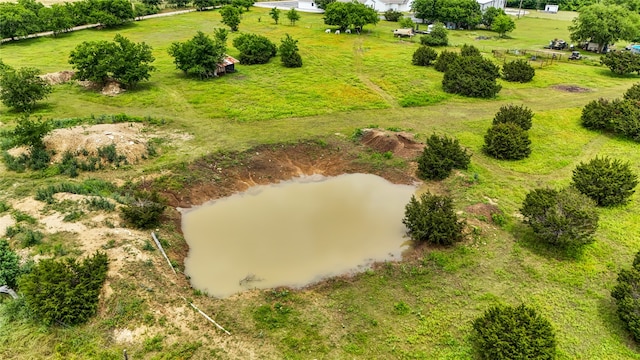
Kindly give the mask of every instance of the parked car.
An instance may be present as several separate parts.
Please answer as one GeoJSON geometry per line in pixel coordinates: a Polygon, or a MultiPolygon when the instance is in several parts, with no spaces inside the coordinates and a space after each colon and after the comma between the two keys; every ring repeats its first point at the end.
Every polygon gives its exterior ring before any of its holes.
{"type": "Polygon", "coordinates": [[[573,51],[569,57],[567,58],[570,60],[580,60],[582,59],[582,55],[577,51],[573,51]]]}

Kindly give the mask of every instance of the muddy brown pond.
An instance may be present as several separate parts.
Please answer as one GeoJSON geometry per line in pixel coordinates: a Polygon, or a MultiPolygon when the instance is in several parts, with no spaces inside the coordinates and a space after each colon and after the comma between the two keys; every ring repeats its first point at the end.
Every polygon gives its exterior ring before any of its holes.
{"type": "Polygon", "coordinates": [[[372,262],[398,258],[409,245],[402,222],[405,206],[416,189],[411,186],[393,184],[378,176],[366,174],[350,174],[329,178],[317,175],[298,178],[277,184],[254,187],[245,192],[189,209],[182,209],[182,229],[190,250],[185,262],[185,273],[189,276],[194,287],[216,297],[226,297],[247,289],[257,288],[261,289],[282,286],[299,287],[313,283],[327,277],[366,269],[372,262]]]}

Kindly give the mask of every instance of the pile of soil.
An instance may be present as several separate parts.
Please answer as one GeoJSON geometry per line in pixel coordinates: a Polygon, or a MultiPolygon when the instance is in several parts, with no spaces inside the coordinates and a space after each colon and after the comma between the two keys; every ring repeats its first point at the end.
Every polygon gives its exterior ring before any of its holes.
{"type": "Polygon", "coordinates": [[[71,81],[76,72],[68,70],[63,71],[41,75],[40,74],[40,78],[41,78],[51,85],[57,85],[65,83],[71,81]]]}
{"type": "Polygon", "coordinates": [[[363,129],[362,132],[363,133],[361,142],[365,145],[381,153],[392,152],[394,156],[400,157],[406,159],[415,159],[423,150],[425,145],[416,141],[413,134],[402,132],[392,132],[375,129],[363,129]]]}

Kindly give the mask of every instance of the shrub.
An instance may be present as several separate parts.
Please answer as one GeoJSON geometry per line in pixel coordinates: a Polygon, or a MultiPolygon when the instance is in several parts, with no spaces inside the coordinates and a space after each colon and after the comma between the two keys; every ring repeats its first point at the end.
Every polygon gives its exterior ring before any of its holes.
{"type": "Polygon", "coordinates": [[[282,63],[286,67],[293,68],[302,67],[302,61],[301,57],[298,52],[297,40],[293,39],[288,33],[281,41],[281,44],[279,49],[282,63]]]}
{"type": "Polygon", "coordinates": [[[530,146],[531,142],[529,139],[527,131],[512,123],[500,123],[489,128],[485,137],[485,143],[483,150],[489,155],[500,160],[518,160],[523,159],[529,156],[531,152],[530,146]]]}
{"type": "Polygon", "coordinates": [[[525,83],[531,81],[535,74],[535,69],[526,61],[521,59],[510,62],[505,63],[502,70],[504,79],[511,82],[516,82],[525,83]]]}
{"type": "Polygon", "coordinates": [[[612,290],[611,295],[615,300],[617,307],[617,312],[619,317],[631,333],[636,341],[640,341],[640,251],[635,256],[631,269],[622,269],[618,274],[616,286],[612,290]]]}
{"type": "Polygon", "coordinates": [[[384,12],[384,16],[386,21],[396,22],[403,16],[402,12],[397,11],[397,10],[390,9],[384,12]]]}
{"type": "Polygon", "coordinates": [[[637,83],[633,85],[624,93],[624,99],[627,100],[638,102],[640,102],[640,83],[637,83]]]}
{"type": "Polygon", "coordinates": [[[502,106],[496,114],[493,120],[493,125],[504,123],[511,123],[515,124],[519,126],[524,130],[528,130],[532,127],[532,122],[533,112],[528,108],[524,106],[518,106],[510,104],[508,105],[502,106]]]}
{"type": "Polygon", "coordinates": [[[437,46],[448,46],[448,31],[442,23],[435,23],[432,28],[431,33],[426,35],[421,38],[422,45],[437,46]]]}
{"type": "Polygon", "coordinates": [[[460,145],[457,139],[453,139],[446,136],[439,136],[433,134],[427,139],[426,146],[417,160],[418,164],[417,176],[422,179],[437,180],[446,179],[454,168],[461,169],[466,169],[470,162],[470,155],[460,145]]]}
{"type": "Polygon", "coordinates": [[[640,75],[640,55],[635,54],[628,51],[613,51],[607,53],[600,59],[602,64],[606,66],[614,73],[620,75],[625,75],[630,74],[637,71],[640,75]]]}
{"type": "Polygon", "coordinates": [[[399,27],[404,28],[408,28],[413,29],[415,26],[415,24],[411,17],[403,17],[399,19],[399,27]]]}
{"type": "Polygon", "coordinates": [[[407,226],[410,237],[415,241],[443,245],[450,245],[463,239],[463,230],[465,225],[464,221],[460,221],[454,211],[451,197],[435,195],[430,193],[423,193],[418,201],[414,195],[405,208],[405,216],[402,221],[407,226]]]}
{"type": "Polygon", "coordinates": [[[554,359],[556,355],[556,342],[554,330],[550,322],[540,315],[532,308],[523,304],[515,307],[500,305],[489,308],[482,316],[474,320],[472,325],[473,329],[472,341],[480,359],[495,360],[534,359],[554,359]]]}
{"type": "Polygon", "coordinates": [[[489,60],[478,56],[460,56],[450,64],[444,74],[442,82],[443,87],[446,92],[470,97],[487,98],[493,97],[500,91],[501,86],[496,83],[496,80],[499,76],[499,68],[489,60]]]}
{"type": "Polygon", "coordinates": [[[593,130],[611,130],[612,126],[610,118],[611,116],[611,106],[609,100],[602,98],[590,102],[582,109],[581,122],[585,128],[593,130]]]}
{"type": "Polygon", "coordinates": [[[437,58],[437,54],[434,49],[427,46],[420,46],[413,54],[412,64],[420,66],[429,66],[437,58]]]}
{"type": "Polygon", "coordinates": [[[479,49],[472,45],[463,44],[461,48],[460,56],[467,56],[471,57],[476,56],[481,56],[479,49]]]}
{"type": "Polygon", "coordinates": [[[15,289],[17,279],[20,272],[19,256],[11,249],[8,242],[4,239],[0,239],[0,286],[5,285],[15,289]]]}
{"type": "Polygon", "coordinates": [[[29,273],[21,277],[19,281],[19,286],[24,295],[27,306],[42,322],[48,325],[60,324],[68,326],[83,323],[95,314],[97,310],[99,295],[106,277],[108,266],[108,259],[105,253],[96,252],[93,256],[86,258],[80,262],[72,259],[66,259],[59,261],[48,259],[41,260],[29,273]]]}
{"type": "Polygon", "coordinates": [[[598,215],[595,202],[585,195],[572,188],[567,188],[560,191],[549,189],[536,189],[528,193],[520,211],[525,218],[525,222],[530,225],[538,239],[545,242],[563,247],[578,247],[594,242],[593,236],[598,226],[598,215]]]}
{"type": "Polygon", "coordinates": [[[446,72],[450,64],[452,64],[460,55],[457,53],[446,50],[443,50],[438,56],[434,64],[435,69],[440,72],[446,72]]]}
{"type": "Polygon", "coordinates": [[[254,34],[250,34],[246,33],[239,36],[233,40],[233,45],[240,51],[239,58],[241,64],[262,64],[267,63],[270,59],[276,55],[277,50],[276,45],[267,38],[263,36],[254,34]]]}
{"type": "MultiPolygon", "coordinates": [[[[225,41],[217,36],[213,39],[199,31],[193,38],[183,43],[177,42],[172,43],[168,51],[169,55],[173,57],[176,68],[182,70],[185,74],[196,75],[203,79],[213,77],[217,75],[217,67],[225,57],[226,47],[225,41]]],[[[216,31],[217,35],[224,36],[224,32],[216,31]]]]}
{"type": "Polygon", "coordinates": [[[135,197],[135,200],[126,205],[121,208],[121,214],[124,220],[137,228],[145,229],[153,227],[157,225],[166,205],[157,192],[148,192],[138,192],[135,197]]]}
{"type": "Polygon", "coordinates": [[[47,121],[43,121],[41,117],[38,117],[35,121],[27,115],[19,119],[17,124],[12,133],[12,138],[14,145],[25,145],[31,147],[44,148],[43,139],[51,130],[51,126],[47,121]]]}
{"type": "Polygon", "coordinates": [[[628,162],[624,163],[617,159],[611,159],[607,157],[597,157],[586,163],[580,163],[573,171],[573,185],[582,193],[594,200],[600,206],[612,206],[626,203],[631,195],[636,191],[634,189],[638,183],[638,179],[637,175],[633,173],[628,162]]]}
{"type": "Polygon", "coordinates": [[[635,103],[633,101],[621,99],[614,99],[610,104],[611,113],[610,116],[610,124],[614,133],[623,135],[635,141],[640,142],[640,107],[635,103]]]}

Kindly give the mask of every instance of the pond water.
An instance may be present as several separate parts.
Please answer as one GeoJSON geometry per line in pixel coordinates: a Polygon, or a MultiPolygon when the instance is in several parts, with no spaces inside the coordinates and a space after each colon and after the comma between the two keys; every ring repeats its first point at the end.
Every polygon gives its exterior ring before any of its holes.
{"type": "Polygon", "coordinates": [[[402,222],[405,207],[415,190],[413,186],[393,184],[378,176],[366,174],[349,174],[329,178],[317,175],[298,178],[277,184],[254,187],[245,192],[189,209],[183,209],[182,229],[190,250],[185,262],[185,273],[190,277],[193,287],[216,297],[226,297],[250,288],[269,288],[281,286],[299,287],[313,283],[327,277],[366,269],[372,262],[398,258],[409,243],[404,236],[406,229],[402,222]]]}

